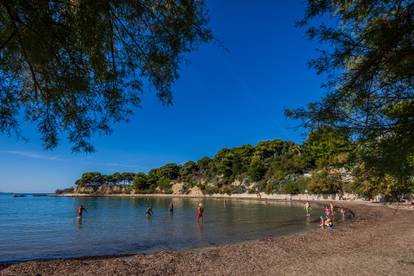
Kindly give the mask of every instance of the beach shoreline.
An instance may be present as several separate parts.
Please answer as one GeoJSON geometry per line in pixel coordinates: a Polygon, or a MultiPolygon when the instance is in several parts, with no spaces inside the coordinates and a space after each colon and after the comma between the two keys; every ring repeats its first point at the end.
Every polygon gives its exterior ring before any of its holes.
{"type": "MultiPolygon", "coordinates": [[[[327,273],[336,275],[343,274],[377,274],[382,275],[398,273],[402,275],[408,275],[414,270],[414,246],[406,246],[414,243],[414,230],[412,222],[414,218],[414,212],[406,210],[390,208],[381,204],[342,201],[334,204],[338,207],[350,208],[356,215],[353,221],[336,228],[332,231],[316,229],[297,234],[275,237],[267,237],[259,240],[240,242],[239,243],[179,251],[162,251],[151,254],[138,254],[123,256],[86,257],[74,259],[70,259],[43,261],[32,261],[16,264],[0,266],[1,275],[33,275],[37,273],[44,275],[101,275],[124,274],[168,275],[181,274],[187,275],[202,274],[240,274],[245,275],[254,273],[259,274],[307,275],[327,273]]],[[[317,203],[324,204],[324,200],[317,203]]]]}
{"type": "Polygon", "coordinates": [[[253,194],[249,193],[237,194],[210,194],[212,195],[204,194],[162,194],[158,193],[148,194],[108,194],[90,193],[92,194],[84,193],[71,193],[69,194],[53,194],[48,196],[63,197],[119,197],[142,198],[189,198],[212,199],[223,199],[264,200],[289,201],[294,201],[303,202],[301,201],[327,202],[331,201],[336,202],[352,202],[363,203],[376,202],[375,200],[369,201],[352,194],[345,194],[341,200],[337,194],[298,194],[294,195],[290,194],[275,194],[257,193],[253,194]]]}

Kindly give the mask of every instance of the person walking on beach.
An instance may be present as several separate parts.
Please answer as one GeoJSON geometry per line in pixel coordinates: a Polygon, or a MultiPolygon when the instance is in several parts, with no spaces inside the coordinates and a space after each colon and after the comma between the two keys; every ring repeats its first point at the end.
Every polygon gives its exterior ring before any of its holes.
{"type": "Polygon", "coordinates": [[[81,218],[83,214],[84,210],[85,211],[87,212],[86,207],[85,209],[83,205],[79,205],[81,206],[77,209],[77,214],[79,218],[81,218]]]}
{"type": "Polygon", "coordinates": [[[203,221],[203,213],[204,211],[202,203],[199,203],[197,210],[197,216],[198,222],[203,221]]]}
{"type": "Polygon", "coordinates": [[[148,219],[151,218],[151,217],[153,213],[152,211],[152,207],[150,206],[148,206],[146,210],[146,215],[148,219]]]}

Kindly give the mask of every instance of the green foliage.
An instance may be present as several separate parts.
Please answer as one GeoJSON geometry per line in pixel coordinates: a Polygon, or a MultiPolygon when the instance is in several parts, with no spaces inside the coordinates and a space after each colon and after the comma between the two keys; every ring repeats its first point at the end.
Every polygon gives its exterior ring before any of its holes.
{"type": "Polygon", "coordinates": [[[282,184],[279,191],[280,193],[291,194],[298,194],[305,193],[306,189],[307,191],[309,187],[309,180],[303,177],[299,177],[301,178],[289,179],[285,180],[287,181],[282,182],[282,184]]]}
{"type": "Polygon", "coordinates": [[[140,105],[140,95],[143,91],[144,82],[148,82],[154,86],[161,101],[166,104],[172,103],[171,86],[178,77],[178,68],[184,57],[184,53],[192,51],[196,46],[211,39],[212,35],[207,26],[208,21],[203,1],[104,1],[100,0],[88,1],[29,1],[2,1],[0,8],[0,54],[1,58],[0,69],[0,133],[20,135],[19,124],[23,117],[38,126],[45,148],[49,149],[57,146],[60,136],[66,134],[75,151],[94,151],[90,139],[95,133],[104,134],[111,133],[111,124],[130,118],[133,108],[140,105]]]}
{"type": "Polygon", "coordinates": [[[255,146],[254,156],[260,159],[265,159],[269,158],[273,156],[282,154],[286,149],[286,142],[282,141],[283,140],[275,139],[277,140],[267,141],[263,141],[257,144],[256,148],[255,146]]]}
{"type": "Polygon", "coordinates": [[[286,176],[298,174],[303,174],[305,171],[305,169],[309,169],[310,167],[307,163],[306,156],[302,154],[302,148],[298,145],[291,145],[285,153],[281,155],[276,157],[271,161],[269,166],[268,177],[274,177],[279,181],[283,180],[286,176]]]}
{"type": "Polygon", "coordinates": [[[182,165],[179,171],[179,175],[180,175],[182,181],[186,182],[190,182],[192,180],[193,176],[197,175],[197,173],[199,169],[196,163],[192,161],[189,161],[182,165]]]}
{"type": "Polygon", "coordinates": [[[218,175],[222,175],[224,178],[228,178],[232,176],[233,174],[233,164],[235,160],[235,154],[230,150],[225,148],[221,150],[215,155],[215,164],[216,164],[215,168],[216,172],[218,175]]]}
{"type": "Polygon", "coordinates": [[[340,174],[334,171],[330,171],[326,169],[321,169],[323,170],[314,171],[310,180],[309,187],[309,192],[316,194],[334,194],[343,192],[342,186],[343,182],[342,182],[340,174]]]}
{"type": "Polygon", "coordinates": [[[273,194],[274,188],[274,186],[272,182],[268,182],[265,187],[265,192],[268,194],[273,194]]]}
{"type": "MultiPolygon", "coordinates": [[[[308,30],[309,37],[327,44],[319,57],[309,63],[319,73],[328,73],[328,80],[325,86],[329,91],[319,102],[309,104],[306,108],[285,111],[289,117],[304,120],[304,125],[313,129],[326,125],[338,131],[345,131],[356,140],[359,148],[356,158],[356,163],[365,167],[364,172],[366,174],[354,189],[369,196],[382,191],[388,194],[401,193],[410,189],[411,179],[414,174],[411,159],[414,153],[414,59],[414,46],[413,42],[414,32],[414,1],[389,0],[385,1],[368,1],[362,0],[340,1],[327,0],[319,1],[309,0],[304,19],[298,24],[311,26],[308,30]],[[324,24],[324,20],[332,16],[334,23],[324,24]],[[316,27],[312,23],[318,21],[323,23],[316,27]]],[[[319,168],[338,162],[331,159],[339,156],[344,164],[349,156],[325,155],[334,148],[328,143],[327,148],[319,147],[311,148],[311,153],[316,159],[319,168]]]]}
{"type": "MultiPolygon", "coordinates": [[[[302,147],[292,142],[284,142],[279,140],[261,142],[255,147],[248,145],[219,151],[213,158],[204,157],[196,162],[190,161],[180,166],[173,162],[151,170],[147,174],[141,173],[115,173],[111,175],[102,175],[98,173],[86,173],[77,181],[77,185],[105,184],[122,185],[131,182],[131,188],[141,193],[155,192],[157,190],[165,192],[171,192],[171,183],[179,181],[183,182],[183,192],[187,193],[194,186],[198,184],[201,190],[205,193],[243,193],[247,191],[248,181],[258,182],[257,190],[272,193],[279,190],[277,184],[273,179],[286,182],[287,177],[304,173],[305,163],[302,147]],[[235,179],[243,182],[243,184],[232,185],[235,179]],[[273,185],[266,185],[271,178],[273,185]],[[199,183],[208,183],[207,185],[199,183]]],[[[284,192],[297,192],[292,189],[284,190],[284,192]]]]}
{"type": "Polygon", "coordinates": [[[158,187],[163,191],[167,193],[172,193],[171,188],[171,180],[169,178],[162,176],[164,177],[159,178],[157,184],[158,187]]]}
{"type": "Polygon", "coordinates": [[[348,162],[348,156],[352,150],[353,146],[345,130],[337,130],[328,126],[324,126],[310,132],[307,140],[304,145],[304,151],[306,160],[311,167],[323,168],[329,166],[342,166],[348,162]]]}
{"type": "Polygon", "coordinates": [[[207,185],[208,186],[203,186],[203,189],[202,190],[204,193],[209,195],[216,194],[220,193],[220,192],[219,188],[215,186],[207,185]]]}
{"type": "Polygon", "coordinates": [[[232,190],[231,187],[226,186],[226,187],[223,188],[222,191],[224,194],[231,195],[232,194],[232,190]]]}
{"type": "Polygon", "coordinates": [[[234,185],[236,186],[232,186],[231,189],[231,194],[241,194],[246,192],[247,190],[245,186],[243,185],[234,185]]]}
{"type": "Polygon", "coordinates": [[[104,184],[104,176],[100,175],[102,174],[98,172],[87,172],[83,174],[82,175],[80,179],[76,181],[75,185],[79,187],[83,187],[87,184],[104,184]]]}
{"type": "Polygon", "coordinates": [[[161,167],[157,170],[158,177],[161,178],[165,178],[171,180],[176,180],[179,178],[180,174],[180,168],[177,164],[173,163],[169,163],[161,167]]]}
{"type": "Polygon", "coordinates": [[[363,196],[366,198],[371,199],[375,197],[373,196],[380,195],[385,196],[386,198],[394,200],[398,200],[399,195],[414,193],[414,182],[412,177],[407,176],[403,176],[399,178],[393,175],[385,174],[381,171],[378,171],[374,168],[366,167],[366,163],[363,163],[354,169],[355,180],[352,184],[352,188],[354,192],[363,196]]]}
{"type": "Polygon", "coordinates": [[[282,193],[291,194],[298,194],[300,193],[300,189],[296,182],[294,181],[288,181],[282,186],[282,190],[281,188],[282,193]]]}
{"type": "Polygon", "coordinates": [[[356,146],[350,142],[346,133],[330,127],[324,127],[310,133],[303,146],[289,141],[283,142],[279,140],[262,142],[258,144],[259,149],[249,145],[219,151],[213,158],[204,157],[196,162],[191,161],[184,163],[181,167],[173,162],[151,170],[147,174],[141,173],[115,173],[111,175],[103,175],[97,172],[84,173],[80,179],[75,182],[77,186],[109,184],[120,185],[131,183],[131,188],[140,193],[153,193],[158,192],[171,193],[173,182],[183,182],[182,192],[187,193],[196,185],[206,194],[223,193],[232,194],[265,192],[269,194],[276,193],[298,194],[303,193],[307,190],[311,193],[326,194],[349,192],[360,194],[370,199],[379,193],[389,198],[397,198],[400,194],[414,192],[414,179],[412,175],[414,164],[414,155],[393,156],[392,152],[398,150],[399,145],[388,145],[387,137],[383,137],[381,143],[360,143],[356,146]],[[346,168],[353,168],[354,181],[346,184],[342,179],[342,174],[349,172],[346,168]],[[398,158],[405,158],[407,166],[399,167],[395,166],[394,162],[399,164],[398,158]],[[389,154],[389,161],[381,164],[384,160],[376,157],[389,154]],[[350,159],[350,151],[362,160],[350,159]],[[307,178],[302,175],[313,170],[312,177],[307,178]],[[249,186],[255,181],[254,187],[249,186]]]}
{"type": "Polygon", "coordinates": [[[57,189],[55,192],[55,194],[67,194],[72,193],[74,192],[74,188],[72,187],[68,188],[62,189],[57,189]]]}
{"type": "Polygon", "coordinates": [[[135,177],[135,178],[132,184],[132,188],[136,190],[146,190],[149,188],[150,184],[149,184],[147,175],[143,173],[138,173],[135,177]]]}
{"type": "Polygon", "coordinates": [[[259,159],[253,159],[248,170],[248,175],[251,179],[253,181],[260,181],[264,176],[267,170],[267,168],[264,163],[264,162],[259,159]]]}

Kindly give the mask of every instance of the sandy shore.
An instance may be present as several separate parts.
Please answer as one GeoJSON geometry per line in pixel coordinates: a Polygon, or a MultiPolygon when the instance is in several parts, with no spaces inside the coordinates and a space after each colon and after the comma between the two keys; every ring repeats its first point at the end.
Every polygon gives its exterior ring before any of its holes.
{"type": "Polygon", "coordinates": [[[4,268],[0,273],[2,275],[54,275],[173,275],[181,274],[190,275],[322,275],[414,275],[414,211],[379,206],[353,203],[343,203],[342,206],[351,208],[357,216],[352,223],[346,224],[331,231],[316,229],[305,233],[279,237],[270,237],[260,240],[208,248],[193,250],[169,252],[163,252],[147,255],[140,254],[129,256],[106,258],[87,258],[74,260],[34,261],[14,265],[4,268]]]}

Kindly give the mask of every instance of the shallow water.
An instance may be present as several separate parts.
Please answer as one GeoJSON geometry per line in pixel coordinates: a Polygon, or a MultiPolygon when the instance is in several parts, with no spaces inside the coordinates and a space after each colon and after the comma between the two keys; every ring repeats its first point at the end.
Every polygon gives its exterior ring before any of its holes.
{"type": "Polygon", "coordinates": [[[0,195],[0,262],[11,262],[38,259],[64,258],[85,256],[151,252],[162,250],[193,248],[261,238],[298,232],[318,226],[318,217],[322,211],[318,208],[314,208],[312,217],[307,218],[302,206],[289,203],[280,203],[252,201],[225,201],[221,199],[156,198],[83,198],[43,197],[30,196],[17,198],[10,195],[0,195]],[[204,204],[205,214],[203,223],[198,223],[195,214],[196,207],[200,200],[204,204]],[[77,219],[75,210],[82,204],[88,209],[82,219],[77,219]],[[145,210],[148,205],[152,205],[154,214],[150,220],[145,217],[145,210]],[[173,215],[167,210],[172,199],[175,209],[173,215]]]}

